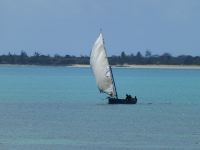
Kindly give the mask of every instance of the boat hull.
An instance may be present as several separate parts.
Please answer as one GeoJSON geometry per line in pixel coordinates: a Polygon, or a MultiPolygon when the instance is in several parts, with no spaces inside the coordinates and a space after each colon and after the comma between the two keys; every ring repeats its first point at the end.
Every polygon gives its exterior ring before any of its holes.
{"type": "Polygon", "coordinates": [[[136,104],[137,102],[137,98],[135,97],[136,98],[126,99],[120,99],[112,98],[108,98],[108,104],[136,104]]]}

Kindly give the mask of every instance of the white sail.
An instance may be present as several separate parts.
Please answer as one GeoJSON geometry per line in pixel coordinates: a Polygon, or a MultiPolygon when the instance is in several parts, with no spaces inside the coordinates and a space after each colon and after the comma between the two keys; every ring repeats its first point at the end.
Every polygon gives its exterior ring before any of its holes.
{"type": "Polygon", "coordinates": [[[107,56],[106,51],[104,44],[104,42],[102,34],[100,32],[100,34],[96,41],[95,42],[91,52],[90,59],[90,64],[93,71],[94,75],[96,79],[97,84],[100,91],[108,94],[112,97],[118,98],[117,97],[116,88],[114,83],[114,79],[113,79],[111,67],[109,65],[107,56]]]}

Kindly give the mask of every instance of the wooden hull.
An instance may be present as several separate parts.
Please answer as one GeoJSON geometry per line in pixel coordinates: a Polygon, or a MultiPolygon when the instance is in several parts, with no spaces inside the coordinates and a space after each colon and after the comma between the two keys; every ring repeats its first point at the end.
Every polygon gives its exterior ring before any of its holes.
{"type": "Polygon", "coordinates": [[[137,102],[137,98],[123,99],[109,98],[108,99],[108,104],[136,104],[137,102]]]}

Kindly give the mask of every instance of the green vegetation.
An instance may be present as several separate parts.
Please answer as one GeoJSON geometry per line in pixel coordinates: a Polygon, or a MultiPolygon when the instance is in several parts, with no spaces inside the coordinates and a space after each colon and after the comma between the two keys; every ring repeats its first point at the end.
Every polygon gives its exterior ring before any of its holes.
{"type": "MultiPolygon", "coordinates": [[[[176,57],[175,57],[168,53],[165,53],[161,55],[152,55],[150,51],[146,51],[145,55],[144,56],[140,53],[142,52],[137,52],[136,55],[132,54],[128,55],[124,52],[122,52],[120,56],[113,56],[109,57],[109,61],[111,65],[135,64],[142,65],[156,65],[200,65],[200,56],[181,55],[176,57]]],[[[89,56],[78,56],[80,57],[75,56],[65,55],[66,56],[61,56],[57,54],[53,56],[47,55],[43,55],[37,52],[35,52],[33,56],[28,56],[26,52],[21,50],[21,54],[18,55],[9,53],[6,55],[0,55],[0,64],[12,64],[33,65],[65,65],[82,64],[86,65],[89,64],[89,56]]]]}

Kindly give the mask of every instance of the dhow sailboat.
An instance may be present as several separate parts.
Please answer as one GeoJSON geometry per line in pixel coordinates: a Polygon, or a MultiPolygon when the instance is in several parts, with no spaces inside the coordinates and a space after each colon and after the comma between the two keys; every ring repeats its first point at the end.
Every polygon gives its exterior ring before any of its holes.
{"type": "Polygon", "coordinates": [[[108,96],[109,94],[108,100],[108,104],[136,104],[137,102],[137,98],[127,94],[126,93],[126,97],[123,99],[118,98],[117,92],[111,66],[109,64],[105,46],[103,36],[101,32],[94,44],[91,52],[90,59],[90,64],[93,71],[94,75],[96,79],[97,85],[99,89],[99,91],[107,94],[108,96]]]}

